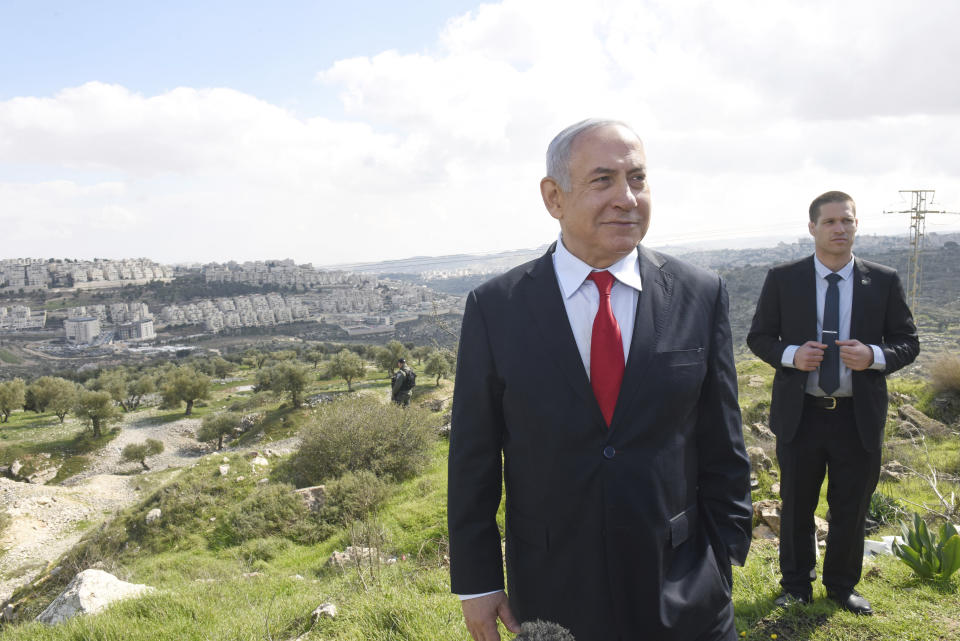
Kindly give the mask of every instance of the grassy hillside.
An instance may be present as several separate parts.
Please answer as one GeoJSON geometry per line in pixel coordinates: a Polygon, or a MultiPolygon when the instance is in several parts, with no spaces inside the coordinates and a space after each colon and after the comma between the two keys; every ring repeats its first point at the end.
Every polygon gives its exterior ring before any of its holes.
{"type": "MultiPolygon", "coordinates": [[[[59,593],[75,572],[92,566],[102,567],[122,579],[159,588],[153,595],[115,605],[105,612],[52,627],[34,623],[5,624],[0,631],[0,641],[256,640],[443,641],[468,639],[456,598],[449,593],[446,520],[446,441],[438,438],[429,447],[427,464],[417,476],[398,482],[387,479],[387,497],[373,510],[354,519],[331,513],[311,514],[291,498],[288,461],[271,457],[269,469],[257,473],[246,458],[229,452],[210,454],[183,471],[150,473],[137,477],[144,488],[152,488],[142,500],[94,531],[59,563],[60,571],[49,573],[15,595],[20,621],[29,621],[59,593]],[[376,548],[372,559],[331,565],[331,554],[350,545],[376,548]],[[312,623],[310,613],[322,603],[335,603],[339,616],[312,623]],[[153,526],[145,523],[146,512],[160,506],[164,515],[153,526]],[[226,455],[232,472],[223,477],[218,470],[226,455]]],[[[858,619],[827,602],[818,584],[813,606],[781,612],[772,603],[779,590],[775,544],[756,540],[745,568],[734,568],[734,597],[738,629],[746,639],[873,640],[947,640],[960,636],[960,575],[945,583],[919,582],[905,565],[890,556],[867,561],[860,590],[874,605],[877,616],[858,619]]],[[[910,444],[894,437],[886,454],[920,470],[929,461],[943,472],[940,491],[956,489],[960,470],[960,440],[955,433],[910,444]]],[[[771,369],[761,362],[747,360],[738,366],[745,425],[764,420],[765,403],[769,401],[771,369]]],[[[290,436],[293,424],[308,427],[319,419],[320,410],[295,410],[277,400],[265,408],[272,417],[257,436],[244,436],[266,449],[272,439],[290,436]]],[[[883,483],[879,489],[906,510],[912,503],[938,506],[938,498],[923,480],[883,483]]],[[[922,405],[929,394],[925,384],[898,378],[891,381],[896,403],[910,402],[922,405]]],[[[422,376],[413,403],[449,398],[453,385],[444,380],[438,388],[422,376]]],[[[360,396],[386,397],[385,380],[382,375],[358,386],[360,396]]],[[[243,396],[223,388],[203,411],[225,406],[243,396]]],[[[344,392],[342,381],[318,381],[312,391],[344,392]]],[[[768,498],[774,477],[763,475],[755,499],[768,498]]],[[[746,429],[749,443],[771,451],[772,444],[746,429]]],[[[440,422],[441,412],[424,420],[440,422]]],[[[888,526],[873,537],[893,532],[888,526]]],[[[892,414],[889,432],[898,424],[892,414]]]]}

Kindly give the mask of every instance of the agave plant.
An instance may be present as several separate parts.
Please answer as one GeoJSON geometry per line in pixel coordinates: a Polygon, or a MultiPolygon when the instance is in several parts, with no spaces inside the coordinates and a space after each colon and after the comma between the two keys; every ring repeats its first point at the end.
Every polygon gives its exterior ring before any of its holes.
{"type": "Polygon", "coordinates": [[[920,577],[928,579],[934,578],[947,579],[960,568],[960,535],[951,523],[945,523],[940,529],[939,538],[930,532],[920,515],[915,513],[913,529],[905,522],[901,522],[903,543],[893,542],[892,547],[895,555],[914,570],[920,577]]]}

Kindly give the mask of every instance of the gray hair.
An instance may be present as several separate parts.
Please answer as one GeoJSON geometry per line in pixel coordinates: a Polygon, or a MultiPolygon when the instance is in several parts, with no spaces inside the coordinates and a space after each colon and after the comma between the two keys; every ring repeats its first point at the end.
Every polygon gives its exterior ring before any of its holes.
{"type": "Polygon", "coordinates": [[[560,132],[549,144],[546,155],[546,168],[547,176],[555,181],[563,191],[567,192],[571,189],[570,164],[571,149],[576,138],[581,134],[597,128],[608,126],[618,126],[623,127],[636,134],[630,126],[619,120],[592,118],[581,121],[569,126],[560,132]]]}

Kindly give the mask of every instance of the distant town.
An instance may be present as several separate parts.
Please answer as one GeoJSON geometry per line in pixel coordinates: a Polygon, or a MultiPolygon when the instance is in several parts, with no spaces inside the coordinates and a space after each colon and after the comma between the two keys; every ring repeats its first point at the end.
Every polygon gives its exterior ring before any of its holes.
{"type": "Polygon", "coordinates": [[[0,293],[22,303],[0,307],[0,333],[39,333],[33,347],[51,355],[75,356],[77,351],[153,341],[166,330],[185,328],[210,334],[304,322],[322,323],[340,328],[347,336],[392,335],[398,322],[415,319],[424,314],[444,314],[462,309],[462,297],[441,293],[419,284],[351,272],[318,270],[310,264],[297,265],[292,259],[203,265],[199,269],[161,265],[148,259],[78,261],[67,259],[18,258],[0,260],[0,293]],[[245,286],[255,293],[196,299],[150,308],[145,302],[111,302],[70,306],[68,301],[86,293],[102,298],[121,298],[127,287],[172,283],[179,278],[193,278],[215,289],[245,286]],[[37,308],[21,301],[42,295],[45,304],[37,308]]]}

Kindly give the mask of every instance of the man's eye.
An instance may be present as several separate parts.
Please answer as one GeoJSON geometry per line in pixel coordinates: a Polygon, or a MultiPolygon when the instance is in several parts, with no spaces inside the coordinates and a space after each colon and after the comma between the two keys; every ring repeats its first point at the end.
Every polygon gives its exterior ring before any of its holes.
{"type": "Polygon", "coordinates": [[[600,177],[596,177],[593,181],[595,183],[605,183],[610,181],[610,177],[608,176],[598,176],[600,177]]]}

